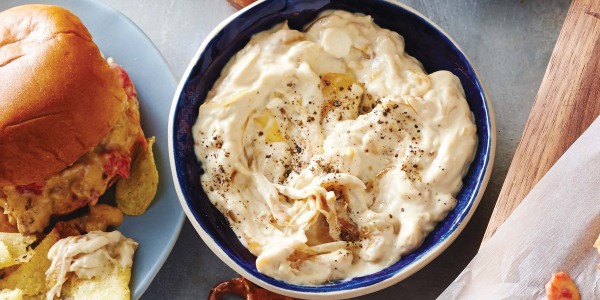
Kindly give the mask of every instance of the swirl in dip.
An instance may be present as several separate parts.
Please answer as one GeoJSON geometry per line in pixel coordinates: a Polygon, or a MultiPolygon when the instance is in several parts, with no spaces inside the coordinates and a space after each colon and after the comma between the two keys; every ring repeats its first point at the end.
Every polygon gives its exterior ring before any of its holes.
{"type": "Polygon", "coordinates": [[[293,284],[312,285],[374,273],[392,264],[420,245],[428,233],[454,208],[463,177],[473,157],[477,142],[476,129],[459,79],[448,71],[440,71],[427,75],[419,62],[404,52],[404,40],[399,34],[379,27],[367,16],[340,11],[327,11],[303,32],[289,29],[285,22],[255,36],[228,63],[201,107],[193,130],[196,154],[205,172],[201,177],[203,187],[212,203],[221,211],[244,246],[257,257],[256,268],[264,274],[293,284]]]}

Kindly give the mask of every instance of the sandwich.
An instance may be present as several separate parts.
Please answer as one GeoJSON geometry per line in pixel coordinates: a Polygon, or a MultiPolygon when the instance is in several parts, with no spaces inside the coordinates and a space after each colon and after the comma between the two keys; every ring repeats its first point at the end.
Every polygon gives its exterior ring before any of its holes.
{"type": "MultiPolygon", "coordinates": [[[[123,68],[110,59],[105,59],[86,28],[77,16],[62,7],[44,5],[24,5],[0,12],[0,205],[6,217],[2,228],[11,226],[23,234],[42,233],[53,217],[66,215],[83,207],[96,205],[100,196],[117,180],[129,177],[132,158],[138,148],[147,149],[146,140],[140,125],[139,106],[134,85],[123,68]]],[[[87,230],[107,230],[101,220],[95,219],[98,224],[87,230]]],[[[109,213],[122,214],[116,208],[109,213]]]]}

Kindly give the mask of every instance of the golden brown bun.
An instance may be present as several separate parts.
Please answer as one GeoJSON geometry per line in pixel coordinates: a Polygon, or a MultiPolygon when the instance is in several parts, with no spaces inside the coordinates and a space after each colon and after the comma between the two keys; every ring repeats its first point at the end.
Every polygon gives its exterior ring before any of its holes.
{"type": "Polygon", "coordinates": [[[127,99],[123,88],[94,43],[91,36],[78,17],[62,7],[43,5],[24,5],[0,12],[0,187],[6,185],[24,185],[43,180],[68,166],[99,143],[110,131],[123,109],[123,105],[127,99]]]}

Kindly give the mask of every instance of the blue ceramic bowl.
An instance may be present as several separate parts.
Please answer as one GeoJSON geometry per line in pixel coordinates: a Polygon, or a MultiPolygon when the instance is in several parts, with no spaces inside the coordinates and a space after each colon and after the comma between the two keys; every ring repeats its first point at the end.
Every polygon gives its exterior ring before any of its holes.
{"type": "Polygon", "coordinates": [[[439,27],[422,15],[410,8],[396,2],[381,0],[266,0],[255,4],[239,12],[221,23],[205,40],[190,64],[180,83],[173,102],[169,124],[169,150],[175,186],[182,205],[188,217],[202,238],[215,254],[234,270],[257,284],[275,292],[299,298],[333,298],[357,296],[385,288],[413,274],[435,258],[453,242],[469,220],[480,200],[488,181],[493,164],[495,149],[495,126],[492,109],[475,71],[464,54],[450,37],[439,27]],[[258,272],[255,265],[256,257],[242,246],[219,211],[213,206],[203,191],[200,183],[201,167],[194,153],[194,144],[191,128],[196,120],[200,106],[228,60],[247,43],[252,35],[287,20],[291,28],[301,29],[321,12],[328,9],[339,9],[371,15],[379,26],[398,32],[405,38],[407,53],[417,58],[429,73],[439,70],[449,70],[460,78],[469,104],[475,118],[479,141],[474,159],[463,181],[464,185],[457,197],[458,205],[429,235],[418,249],[384,270],[367,276],[315,286],[300,286],[279,281],[258,272]]]}

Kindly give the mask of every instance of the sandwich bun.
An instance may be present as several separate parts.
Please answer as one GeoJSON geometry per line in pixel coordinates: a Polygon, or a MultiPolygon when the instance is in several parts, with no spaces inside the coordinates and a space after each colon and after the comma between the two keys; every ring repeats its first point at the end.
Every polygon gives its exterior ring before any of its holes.
{"type": "Polygon", "coordinates": [[[109,132],[126,106],[127,97],[118,79],[94,43],[90,34],[78,17],[62,7],[44,5],[24,5],[0,12],[0,187],[8,185],[24,185],[41,181],[69,166],[99,143],[109,132]]]}

